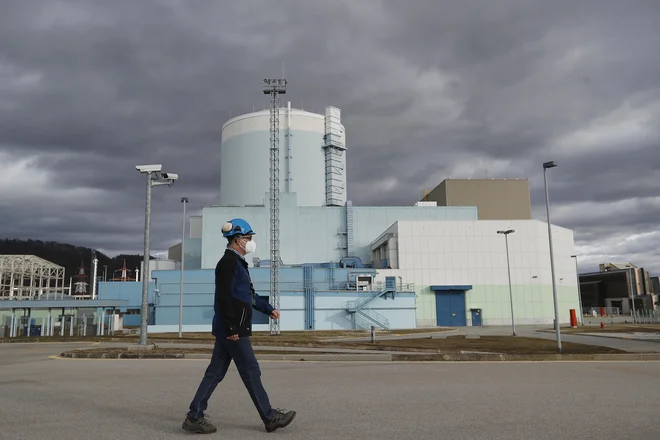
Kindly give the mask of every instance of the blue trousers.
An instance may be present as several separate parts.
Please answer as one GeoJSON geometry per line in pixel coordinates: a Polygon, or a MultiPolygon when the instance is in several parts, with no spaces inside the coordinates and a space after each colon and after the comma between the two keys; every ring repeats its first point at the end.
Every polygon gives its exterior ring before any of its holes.
{"type": "Polygon", "coordinates": [[[232,341],[222,338],[216,338],[211,361],[190,405],[188,415],[192,419],[198,419],[204,416],[204,412],[207,408],[209,399],[217,386],[224,378],[233,359],[245,386],[261,418],[265,423],[272,415],[272,410],[268,396],[261,382],[261,371],[253,350],[249,337],[243,337],[236,341],[232,341]]]}

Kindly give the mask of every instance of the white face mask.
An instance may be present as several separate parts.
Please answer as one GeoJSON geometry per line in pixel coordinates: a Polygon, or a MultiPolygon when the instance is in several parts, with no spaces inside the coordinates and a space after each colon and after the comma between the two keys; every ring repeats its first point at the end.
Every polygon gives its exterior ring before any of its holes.
{"type": "Polygon", "coordinates": [[[246,253],[247,254],[252,253],[256,251],[256,242],[253,240],[251,240],[246,242],[244,249],[246,253]]]}

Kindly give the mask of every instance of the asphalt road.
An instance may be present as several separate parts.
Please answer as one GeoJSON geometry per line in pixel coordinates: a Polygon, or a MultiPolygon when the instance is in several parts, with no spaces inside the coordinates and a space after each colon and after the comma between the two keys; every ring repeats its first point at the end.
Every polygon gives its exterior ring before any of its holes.
{"type": "MultiPolygon", "coordinates": [[[[274,405],[297,409],[299,418],[288,428],[270,435],[265,432],[236,371],[232,369],[211,400],[208,414],[221,430],[209,438],[270,438],[274,435],[290,439],[389,439],[552,440],[569,437],[584,440],[615,438],[647,440],[660,437],[660,423],[655,408],[660,407],[660,364],[652,362],[626,363],[409,363],[302,363],[262,362],[263,378],[274,405]]],[[[23,440],[59,438],[134,439],[145,440],[186,438],[180,428],[190,399],[207,364],[204,360],[71,360],[48,359],[49,355],[81,344],[1,344],[0,349],[0,439],[23,440]]]]}
{"type": "MultiPolygon", "coordinates": [[[[633,353],[660,353],[660,344],[654,340],[632,340],[609,338],[595,336],[568,334],[561,333],[561,338],[563,342],[569,342],[614,348],[633,353]]],[[[507,336],[511,335],[511,326],[486,326],[484,327],[460,327],[454,330],[440,333],[436,332],[409,334],[378,336],[378,340],[390,340],[403,339],[426,338],[430,336],[437,335],[455,336],[464,335],[497,336],[507,336]]],[[[541,326],[516,326],[516,332],[517,336],[553,340],[556,338],[554,332],[540,331],[549,329],[547,325],[541,326]]],[[[363,342],[370,339],[366,338],[336,339],[348,342],[363,342]]]]}

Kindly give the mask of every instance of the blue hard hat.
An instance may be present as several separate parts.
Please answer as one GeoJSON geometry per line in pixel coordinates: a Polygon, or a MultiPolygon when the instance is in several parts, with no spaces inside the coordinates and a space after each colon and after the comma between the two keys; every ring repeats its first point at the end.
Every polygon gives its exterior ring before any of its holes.
{"type": "Polygon", "coordinates": [[[255,233],[252,229],[248,222],[240,218],[229,220],[229,221],[223,224],[222,228],[223,236],[228,237],[236,235],[255,235],[255,233]]]}

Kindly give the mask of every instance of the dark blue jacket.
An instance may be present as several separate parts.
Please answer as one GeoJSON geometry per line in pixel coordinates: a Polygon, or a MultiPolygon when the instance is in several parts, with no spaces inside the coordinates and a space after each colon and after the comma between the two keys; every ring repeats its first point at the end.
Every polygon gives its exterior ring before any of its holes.
{"type": "Polygon", "coordinates": [[[274,308],[258,296],[254,290],[248,270],[248,263],[229,247],[218,263],[215,270],[215,295],[214,308],[215,314],[213,319],[212,334],[217,337],[225,337],[237,334],[241,337],[249,337],[252,333],[252,308],[269,315],[273,312],[274,308]]]}

